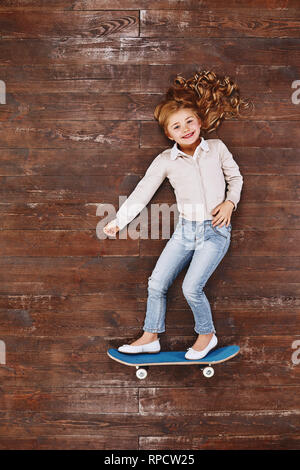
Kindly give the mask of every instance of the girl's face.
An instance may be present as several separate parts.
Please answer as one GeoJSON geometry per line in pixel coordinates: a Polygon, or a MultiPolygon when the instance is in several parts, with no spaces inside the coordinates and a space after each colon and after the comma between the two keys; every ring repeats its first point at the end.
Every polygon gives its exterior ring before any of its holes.
{"type": "Polygon", "coordinates": [[[177,142],[182,149],[185,147],[189,147],[196,143],[200,141],[200,136],[201,122],[200,118],[196,115],[194,110],[186,108],[175,112],[171,114],[167,127],[166,134],[168,138],[177,142]]]}

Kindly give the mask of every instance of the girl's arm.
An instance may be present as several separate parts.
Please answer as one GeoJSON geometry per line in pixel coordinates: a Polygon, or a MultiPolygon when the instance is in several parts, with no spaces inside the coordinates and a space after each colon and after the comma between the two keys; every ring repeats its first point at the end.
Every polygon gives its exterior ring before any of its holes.
{"type": "Polygon", "coordinates": [[[159,154],[152,162],[148,168],[143,178],[139,182],[133,191],[119,209],[116,215],[116,223],[120,230],[124,227],[139,214],[148,203],[164,180],[167,175],[166,162],[165,158],[159,154]]]}
{"type": "Polygon", "coordinates": [[[220,140],[220,147],[219,149],[222,168],[227,185],[227,189],[226,196],[225,200],[230,200],[234,205],[234,211],[236,211],[237,205],[240,199],[241,192],[243,184],[243,178],[239,170],[239,167],[233,158],[232,154],[222,140],[220,140]]]}

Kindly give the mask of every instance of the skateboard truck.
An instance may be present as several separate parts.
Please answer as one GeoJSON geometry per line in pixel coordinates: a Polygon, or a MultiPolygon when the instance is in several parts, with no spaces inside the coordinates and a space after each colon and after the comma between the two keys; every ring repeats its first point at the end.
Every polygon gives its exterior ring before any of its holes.
{"type": "MultiPolygon", "coordinates": [[[[136,377],[141,380],[145,379],[147,377],[148,373],[148,371],[147,373],[149,367],[142,367],[136,366],[136,377]]],[[[200,369],[202,370],[203,374],[206,378],[211,378],[214,374],[214,369],[210,365],[204,368],[201,367],[200,369]]]]}

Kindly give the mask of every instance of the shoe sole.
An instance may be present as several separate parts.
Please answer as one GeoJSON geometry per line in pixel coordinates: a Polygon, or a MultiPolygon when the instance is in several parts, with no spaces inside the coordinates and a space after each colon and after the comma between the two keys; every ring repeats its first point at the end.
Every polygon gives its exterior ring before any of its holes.
{"type": "Polygon", "coordinates": [[[160,351],[161,350],[157,351],[149,351],[133,352],[126,352],[117,350],[119,351],[117,352],[120,352],[124,354],[132,355],[139,354],[158,354],[160,351]]]}

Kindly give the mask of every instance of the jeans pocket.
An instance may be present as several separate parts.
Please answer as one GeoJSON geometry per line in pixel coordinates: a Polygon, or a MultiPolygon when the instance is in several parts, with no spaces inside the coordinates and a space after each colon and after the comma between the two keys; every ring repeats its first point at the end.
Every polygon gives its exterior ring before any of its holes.
{"type": "Polygon", "coordinates": [[[227,228],[226,225],[221,226],[223,227],[217,226],[219,225],[213,226],[211,223],[211,226],[215,233],[224,237],[224,238],[228,238],[231,234],[231,231],[232,227],[231,222],[228,226],[227,228]]]}

